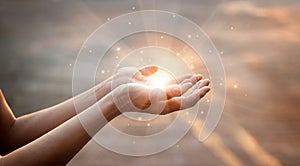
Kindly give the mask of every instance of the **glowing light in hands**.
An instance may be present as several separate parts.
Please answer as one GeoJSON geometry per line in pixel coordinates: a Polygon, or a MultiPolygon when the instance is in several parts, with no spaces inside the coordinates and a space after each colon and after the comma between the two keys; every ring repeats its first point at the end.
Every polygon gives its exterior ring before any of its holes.
{"type": "Polygon", "coordinates": [[[151,87],[152,88],[158,88],[162,89],[166,88],[166,87],[169,83],[170,80],[174,79],[170,74],[162,70],[158,70],[157,73],[154,74],[148,77],[146,84],[147,85],[151,87]]]}
{"type": "Polygon", "coordinates": [[[162,77],[154,77],[156,78],[151,78],[147,83],[147,85],[153,88],[161,88],[161,89],[165,88],[166,85],[168,80],[166,78],[162,77]]]}

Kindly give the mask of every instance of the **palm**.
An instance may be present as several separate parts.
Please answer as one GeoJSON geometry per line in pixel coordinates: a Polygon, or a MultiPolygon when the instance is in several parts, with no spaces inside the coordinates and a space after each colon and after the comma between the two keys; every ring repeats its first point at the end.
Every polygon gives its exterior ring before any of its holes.
{"type": "Polygon", "coordinates": [[[140,84],[132,83],[128,85],[130,101],[136,108],[130,111],[135,111],[154,114],[165,114],[184,109],[194,106],[209,90],[209,80],[202,80],[195,83],[194,85],[190,83],[184,83],[179,85],[179,91],[173,91],[175,86],[178,90],[177,86],[172,85],[168,86],[164,89],[153,88],[140,84]],[[182,95],[185,93],[184,97],[182,95]],[[192,89],[189,91],[187,90],[192,89]]]}
{"type": "Polygon", "coordinates": [[[167,86],[161,89],[155,88],[150,87],[145,84],[147,80],[147,76],[154,74],[158,68],[157,66],[146,66],[139,70],[133,67],[127,67],[119,69],[117,73],[113,77],[111,85],[111,89],[117,89],[113,91],[113,93],[115,102],[118,108],[122,112],[141,112],[155,114],[165,114],[187,108],[191,107],[194,105],[210,90],[208,86],[209,84],[209,80],[202,80],[202,75],[186,76],[177,80],[170,80],[167,86]],[[183,96],[181,95],[186,94],[183,96]]]}

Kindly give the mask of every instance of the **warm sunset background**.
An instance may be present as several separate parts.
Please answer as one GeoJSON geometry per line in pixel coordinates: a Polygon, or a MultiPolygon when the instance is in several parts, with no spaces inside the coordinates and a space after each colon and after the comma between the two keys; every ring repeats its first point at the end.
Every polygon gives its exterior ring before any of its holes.
{"type": "Polygon", "coordinates": [[[199,131],[197,120],[194,126],[184,138],[173,147],[161,153],[145,157],[129,157],[116,154],[101,147],[92,141],[88,144],[70,161],[69,165],[170,165],[174,166],[193,165],[226,165],[230,166],[255,165],[293,166],[300,164],[300,27],[300,2],[296,0],[274,0],[270,1],[254,0],[243,1],[215,0],[132,0],[52,0],[46,1],[24,0],[13,0],[9,1],[1,0],[0,5],[0,86],[15,114],[19,116],[56,104],[72,96],[72,69],[79,49],[88,36],[99,26],[111,18],[136,10],[153,9],[175,12],[189,18],[203,28],[215,44],[220,53],[225,69],[227,80],[227,99],[223,115],[219,124],[212,136],[203,143],[198,142],[193,135],[199,131]]]}

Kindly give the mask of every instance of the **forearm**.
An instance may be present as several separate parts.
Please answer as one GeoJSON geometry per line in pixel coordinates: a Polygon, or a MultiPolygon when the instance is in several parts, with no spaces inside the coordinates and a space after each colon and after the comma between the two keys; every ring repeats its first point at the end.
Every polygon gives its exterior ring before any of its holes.
{"type": "Polygon", "coordinates": [[[26,145],[3,157],[2,166],[10,165],[17,165],[21,163],[24,165],[64,165],[75,156],[78,152],[90,139],[90,135],[94,135],[98,131],[109,121],[120,114],[112,101],[111,95],[106,95],[104,99],[100,101],[96,104],[90,107],[85,111],[78,115],[72,118],[58,127],[51,131],[34,141],[26,145]],[[88,135],[82,126],[80,120],[81,116],[87,119],[86,121],[91,123],[85,124],[90,130],[95,132],[91,133],[90,131],[88,135]],[[102,110],[96,109],[98,105],[102,110]],[[95,115],[104,115],[102,116],[93,116],[95,115]],[[100,110],[102,113],[98,114],[100,110]]]}
{"type": "Polygon", "coordinates": [[[6,137],[5,143],[6,151],[9,152],[30,142],[36,139],[46,133],[73,117],[78,113],[86,109],[94,104],[104,96],[110,92],[110,79],[106,80],[101,83],[77,96],[55,106],[30,114],[17,118],[15,121],[6,137]],[[76,101],[76,105],[78,105],[75,110],[74,102],[76,101]]]}
{"type": "Polygon", "coordinates": [[[88,141],[90,139],[88,135],[83,130],[81,126],[75,125],[79,122],[75,122],[75,117],[74,116],[68,124],[73,125],[73,128],[63,125],[58,127],[57,130],[55,129],[44,135],[38,139],[14,151],[3,157],[2,166],[18,165],[21,163],[24,165],[63,165],[67,163],[88,141]]]}

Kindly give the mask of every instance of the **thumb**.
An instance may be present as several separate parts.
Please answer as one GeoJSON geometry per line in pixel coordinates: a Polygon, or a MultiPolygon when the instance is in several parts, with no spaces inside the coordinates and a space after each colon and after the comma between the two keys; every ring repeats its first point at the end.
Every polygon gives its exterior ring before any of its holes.
{"type": "Polygon", "coordinates": [[[148,76],[154,74],[156,71],[157,73],[158,67],[154,65],[150,65],[148,66],[143,67],[139,70],[142,75],[144,76],[148,76]]]}

